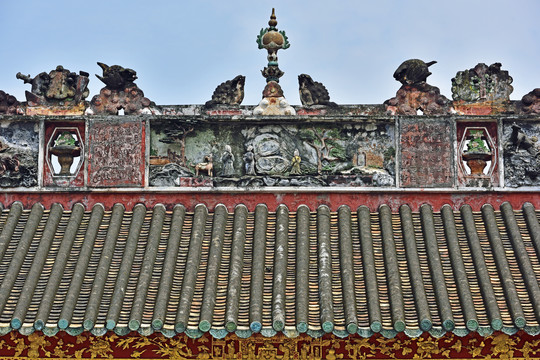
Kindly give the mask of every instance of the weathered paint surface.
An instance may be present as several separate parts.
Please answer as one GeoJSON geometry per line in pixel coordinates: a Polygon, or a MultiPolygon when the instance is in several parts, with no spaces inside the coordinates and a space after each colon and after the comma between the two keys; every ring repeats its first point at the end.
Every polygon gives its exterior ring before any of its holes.
{"type": "Polygon", "coordinates": [[[401,161],[400,165],[401,171],[401,183],[403,187],[450,187],[454,185],[454,159],[452,143],[453,135],[453,127],[447,119],[433,120],[404,119],[401,125],[401,161]]]}
{"type": "Polygon", "coordinates": [[[201,203],[205,205],[212,211],[219,204],[224,204],[231,211],[237,204],[244,204],[250,211],[254,211],[257,204],[266,204],[270,211],[275,211],[280,204],[286,205],[291,211],[295,211],[301,205],[305,205],[313,210],[322,205],[327,205],[331,211],[336,211],[343,204],[355,209],[361,205],[367,206],[374,212],[381,204],[386,204],[396,213],[401,205],[408,204],[413,211],[418,211],[422,204],[430,204],[437,213],[443,205],[448,204],[456,211],[463,205],[468,203],[475,211],[479,211],[484,204],[492,204],[497,210],[503,202],[509,202],[514,209],[521,208],[526,201],[532,203],[536,209],[540,209],[540,192],[536,191],[524,192],[434,192],[420,191],[405,192],[378,192],[308,193],[304,192],[290,193],[264,193],[260,192],[240,193],[216,192],[191,192],[187,193],[138,191],[134,192],[111,191],[105,192],[18,192],[0,193],[0,201],[6,208],[16,201],[20,201],[25,208],[30,208],[34,203],[39,202],[49,209],[53,203],[61,203],[67,210],[77,203],[81,203],[88,209],[99,202],[110,210],[115,203],[123,203],[127,210],[131,210],[136,204],[141,203],[150,208],[158,204],[164,204],[170,211],[175,204],[183,204],[189,211],[193,211],[195,206],[201,203]]]}
{"type": "Polygon", "coordinates": [[[493,115],[501,113],[508,111],[508,105],[504,104],[491,102],[473,103],[466,103],[462,101],[454,102],[453,109],[460,115],[493,115]]]}
{"type": "Polygon", "coordinates": [[[26,114],[30,116],[33,115],[59,116],[70,116],[83,115],[85,111],[86,107],[85,103],[80,103],[80,104],[72,106],[67,107],[55,106],[54,107],[50,106],[27,106],[25,110],[26,114]]]}
{"type": "Polygon", "coordinates": [[[0,123],[0,188],[17,187],[32,187],[37,185],[38,179],[37,171],[39,147],[39,123],[32,121],[8,121],[0,123]]]}
{"type": "Polygon", "coordinates": [[[144,121],[125,121],[119,120],[114,122],[109,121],[105,122],[89,122],[89,153],[88,157],[89,161],[88,167],[89,181],[89,186],[96,187],[121,186],[144,186],[145,158],[145,128],[144,121]]]}
{"type": "Polygon", "coordinates": [[[27,336],[14,331],[0,338],[0,355],[2,359],[97,359],[203,359],[214,360],[237,359],[341,359],[345,360],[358,359],[491,359],[536,359],[540,351],[537,336],[530,335],[522,330],[512,336],[498,331],[484,337],[474,332],[462,337],[449,332],[440,337],[434,337],[426,333],[418,337],[411,338],[402,333],[392,338],[386,338],[379,333],[368,338],[355,334],[341,339],[340,335],[328,334],[315,338],[303,333],[295,337],[289,337],[280,332],[271,337],[266,337],[262,334],[254,334],[246,338],[231,332],[223,338],[213,338],[208,332],[198,338],[182,334],[170,338],[162,335],[143,336],[134,331],[121,337],[110,331],[98,337],[87,332],[74,336],[61,332],[48,337],[42,331],[37,331],[27,336]]]}

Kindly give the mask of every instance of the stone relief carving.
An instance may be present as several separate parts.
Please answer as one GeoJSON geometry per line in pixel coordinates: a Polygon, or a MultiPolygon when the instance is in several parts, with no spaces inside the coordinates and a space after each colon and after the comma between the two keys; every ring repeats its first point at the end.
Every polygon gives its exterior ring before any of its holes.
{"type": "Polygon", "coordinates": [[[0,126],[0,187],[32,187],[37,185],[38,157],[38,147],[39,141],[38,136],[37,123],[25,122],[18,122],[3,122],[0,126]]]}
{"type": "Polygon", "coordinates": [[[255,168],[255,156],[253,152],[253,146],[249,145],[248,147],[247,145],[247,150],[243,157],[245,172],[246,175],[255,175],[257,174],[255,168]]]}
{"type": "Polygon", "coordinates": [[[199,126],[189,132],[186,124],[173,125],[169,122],[156,122],[151,124],[150,184],[154,186],[229,186],[237,187],[252,186],[393,186],[395,182],[395,168],[394,127],[388,124],[363,124],[340,126],[316,125],[316,124],[301,126],[294,125],[238,126],[217,129],[208,124],[199,126]],[[211,156],[213,173],[197,182],[192,180],[201,174],[210,161],[211,156]],[[176,135],[171,132],[173,128],[180,129],[176,135]]]}
{"type": "Polygon", "coordinates": [[[96,121],[88,123],[88,185],[94,187],[127,186],[144,186],[145,161],[145,142],[144,131],[145,125],[144,120],[125,120],[120,117],[113,120],[105,121],[96,121]]]}
{"type": "Polygon", "coordinates": [[[511,124],[505,124],[504,129],[505,184],[510,187],[531,186],[540,186],[540,145],[539,141],[540,131],[540,124],[536,123],[515,123],[511,124]]]}
{"type": "Polygon", "coordinates": [[[210,153],[210,155],[205,156],[204,161],[195,165],[196,176],[199,176],[200,171],[206,172],[207,175],[211,177],[213,176],[213,157],[210,153]]]}
{"type": "MultiPolygon", "coordinates": [[[[0,157],[0,175],[4,174],[7,171],[11,171],[15,173],[18,173],[20,169],[20,162],[18,158],[19,157],[18,153],[11,156],[3,156],[3,154],[0,157]]],[[[4,144],[0,141],[0,153],[3,153],[9,148],[8,146],[4,144]]]]}
{"type": "Polygon", "coordinates": [[[301,175],[302,173],[300,165],[301,163],[301,157],[299,156],[299,152],[297,148],[296,150],[295,148],[293,157],[291,160],[291,169],[289,174],[292,175],[301,175]]]}
{"type": "Polygon", "coordinates": [[[224,150],[221,156],[221,161],[223,165],[221,176],[228,177],[233,176],[235,173],[234,166],[234,162],[235,158],[232,152],[231,146],[229,145],[225,145],[224,150]]]}

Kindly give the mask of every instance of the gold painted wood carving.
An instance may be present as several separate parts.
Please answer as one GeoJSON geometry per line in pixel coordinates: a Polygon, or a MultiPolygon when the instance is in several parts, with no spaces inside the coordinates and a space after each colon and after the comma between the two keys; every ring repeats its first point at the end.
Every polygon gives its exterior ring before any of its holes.
{"type": "Polygon", "coordinates": [[[402,335],[390,340],[378,335],[368,338],[353,336],[343,339],[329,334],[320,338],[312,338],[306,335],[295,338],[288,338],[283,335],[268,338],[258,335],[243,339],[232,334],[223,339],[215,339],[208,334],[198,339],[192,339],[183,334],[169,339],[159,334],[145,337],[135,333],[121,337],[113,333],[100,337],[85,334],[77,336],[72,336],[62,333],[52,337],[48,337],[39,332],[26,336],[13,332],[0,338],[0,360],[16,358],[23,359],[161,359],[214,359],[218,360],[235,359],[249,360],[254,359],[280,360],[297,359],[301,360],[344,359],[467,359],[529,359],[540,358],[540,336],[534,337],[522,332],[512,336],[500,332],[484,338],[476,334],[460,337],[450,334],[438,339],[426,334],[418,338],[412,339],[402,335]]]}

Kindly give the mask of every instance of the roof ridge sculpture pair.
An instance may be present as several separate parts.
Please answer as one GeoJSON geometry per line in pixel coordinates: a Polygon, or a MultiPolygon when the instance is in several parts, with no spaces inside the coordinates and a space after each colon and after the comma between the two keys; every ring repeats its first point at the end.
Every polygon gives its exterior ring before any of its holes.
{"type": "MultiPolygon", "coordinates": [[[[32,85],[31,91],[26,91],[27,105],[31,110],[28,115],[41,115],[49,113],[48,108],[52,108],[61,113],[67,115],[81,113],[93,114],[95,113],[116,114],[123,109],[126,114],[136,114],[145,113],[144,109],[149,107],[152,103],[137,86],[134,82],[137,78],[135,70],[115,65],[111,66],[98,62],[103,71],[103,75],[95,75],[106,85],[101,90],[99,94],[94,96],[90,102],[89,107],[85,100],[89,94],[88,86],[89,82],[89,76],[87,72],[80,71],[78,75],[59,65],[49,73],[43,72],[33,77],[18,72],[16,77],[32,85]]],[[[10,106],[9,100],[14,101],[7,94],[0,98],[6,97],[10,106]]]]}

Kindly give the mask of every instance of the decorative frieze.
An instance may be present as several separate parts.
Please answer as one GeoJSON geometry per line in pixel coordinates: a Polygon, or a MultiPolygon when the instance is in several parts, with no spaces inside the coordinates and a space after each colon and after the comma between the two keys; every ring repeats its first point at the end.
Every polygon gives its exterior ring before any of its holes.
{"type": "Polygon", "coordinates": [[[471,118],[467,121],[454,117],[438,117],[412,116],[394,120],[389,117],[378,120],[348,116],[340,120],[335,116],[315,116],[311,119],[270,118],[260,121],[246,115],[223,120],[205,115],[171,117],[112,116],[71,118],[56,117],[33,122],[25,118],[4,117],[0,122],[0,183],[1,187],[61,187],[65,188],[110,187],[195,187],[216,188],[227,187],[239,189],[268,187],[329,188],[336,187],[452,188],[457,187],[498,188],[539,187],[540,121],[530,118],[497,119],[493,118],[471,118]]]}
{"type": "Polygon", "coordinates": [[[291,359],[309,360],[334,359],[350,360],[355,359],[473,359],[487,358],[506,359],[535,359],[540,353],[539,340],[523,331],[511,336],[503,333],[495,333],[487,336],[469,335],[462,337],[449,333],[441,337],[423,335],[415,338],[401,337],[386,338],[380,335],[365,338],[360,336],[350,336],[345,340],[336,335],[328,334],[314,339],[306,335],[293,338],[278,334],[270,338],[259,335],[243,338],[233,333],[220,339],[207,335],[197,338],[191,338],[184,334],[170,338],[161,335],[145,336],[134,333],[122,337],[110,332],[100,337],[85,333],[73,336],[62,333],[47,337],[39,331],[26,336],[13,332],[0,338],[0,358],[5,359],[100,359],[121,358],[156,359],[154,358],[223,360],[230,359],[266,359],[270,360],[291,359]]]}
{"type": "Polygon", "coordinates": [[[289,125],[286,121],[275,125],[223,124],[217,127],[209,123],[196,124],[165,120],[151,122],[150,186],[179,186],[186,183],[187,178],[200,178],[206,180],[197,183],[206,186],[232,186],[237,187],[258,186],[395,186],[395,149],[393,125],[386,123],[353,123],[340,125],[328,123],[311,123],[300,125],[289,125]]]}

